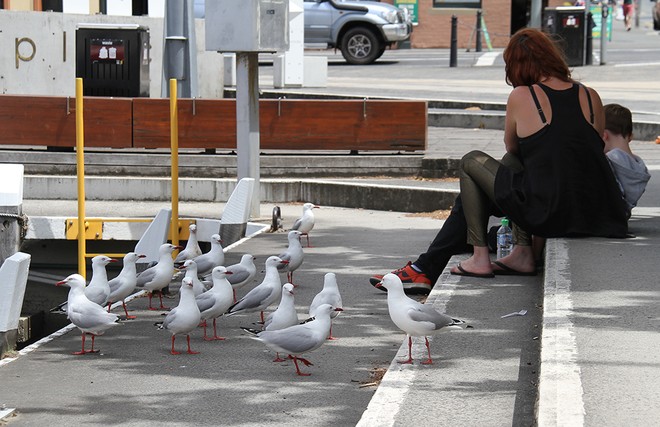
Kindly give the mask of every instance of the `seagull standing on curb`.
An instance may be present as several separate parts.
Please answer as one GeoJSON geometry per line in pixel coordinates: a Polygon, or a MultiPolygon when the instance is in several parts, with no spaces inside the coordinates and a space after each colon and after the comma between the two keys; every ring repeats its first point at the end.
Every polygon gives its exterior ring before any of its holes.
{"type": "Polygon", "coordinates": [[[84,292],[86,297],[91,301],[99,305],[104,307],[107,303],[110,292],[107,275],[106,266],[109,263],[118,261],[114,259],[101,254],[92,258],[92,277],[84,292]]]}
{"type": "Polygon", "coordinates": [[[182,251],[178,253],[174,261],[175,266],[180,266],[187,260],[193,259],[198,256],[202,255],[202,252],[199,246],[197,237],[196,232],[197,232],[197,228],[196,224],[189,224],[189,237],[185,247],[182,251]]]}
{"type": "Polygon", "coordinates": [[[297,376],[308,376],[311,374],[301,372],[299,368],[298,361],[300,361],[307,366],[313,365],[306,358],[299,357],[301,354],[310,352],[320,347],[327,339],[330,333],[331,319],[331,313],[334,311],[341,311],[341,308],[335,308],[326,303],[318,307],[317,316],[302,323],[283,329],[271,331],[258,331],[248,328],[242,328],[247,332],[254,335],[254,339],[259,340],[275,351],[288,354],[289,358],[293,359],[296,369],[297,376]]]}
{"type": "Polygon", "coordinates": [[[166,243],[160,246],[159,251],[159,259],[157,264],[145,270],[138,275],[136,287],[143,288],[149,292],[149,310],[158,310],[152,307],[152,300],[153,292],[158,291],[160,300],[160,309],[166,310],[169,309],[162,304],[162,294],[161,290],[170,284],[175,271],[172,256],[173,252],[181,247],[166,243]]]}
{"type": "Polygon", "coordinates": [[[68,319],[82,332],[82,347],[81,351],[72,353],[75,355],[83,355],[89,353],[96,353],[100,350],[94,350],[95,336],[103,335],[106,330],[119,324],[117,315],[106,312],[104,308],[88,299],[85,295],[84,291],[85,287],[85,280],[80,274],[72,274],[63,280],[56,283],[56,286],[68,286],[70,289],[68,294],[66,311],[68,319]],[[85,350],[85,339],[87,333],[92,336],[92,345],[90,350],[85,350]]]}
{"type": "Polygon", "coordinates": [[[300,241],[301,231],[293,230],[288,232],[288,246],[285,252],[281,253],[278,257],[287,262],[286,264],[281,264],[278,268],[279,272],[287,272],[287,281],[295,285],[293,281],[293,273],[302,263],[304,259],[304,252],[300,241]]]}
{"type": "MultiPolygon", "coordinates": [[[[319,307],[323,304],[329,304],[336,308],[343,308],[341,296],[339,291],[335,273],[326,273],[324,277],[324,283],[323,288],[313,299],[309,309],[309,317],[314,317],[316,314],[319,307]]],[[[334,319],[339,315],[340,311],[335,311],[331,313],[331,318],[334,319]]],[[[332,336],[332,327],[331,327],[328,339],[332,340],[337,339],[332,336]]]]}
{"type": "Polygon", "coordinates": [[[233,302],[233,291],[231,285],[227,279],[232,273],[222,266],[218,266],[213,269],[212,276],[213,284],[211,289],[195,297],[196,303],[201,313],[201,318],[204,324],[204,340],[223,340],[226,339],[217,335],[216,322],[217,317],[225,314],[233,302]],[[207,320],[213,319],[213,337],[207,337],[207,320]]]}
{"type": "Polygon", "coordinates": [[[111,305],[115,302],[121,301],[126,315],[126,319],[135,319],[136,317],[128,314],[127,308],[124,299],[134,292],[137,282],[137,277],[136,262],[141,258],[145,258],[146,256],[142,254],[137,254],[133,252],[128,252],[123,259],[123,266],[118,276],[108,281],[108,285],[110,289],[110,294],[108,298],[108,312],[111,308],[111,305]]]}
{"type": "Polygon", "coordinates": [[[312,203],[305,203],[303,206],[303,212],[302,216],[295,221],[291,229],[299,231],[306,236],[307,240],[307,247],[311,247],[309,239],[309,233],[313,228],[315,224],[315,219],[313,211],[314,208],[320,208],[320,206],[315,205],[312,203]]]}
{"type": "Polygon", "coordinates": [[[188,277],[184,277],[182,281],[179,304],[168,313],[163,323],[156,323],[156,325],[171,332],[171,354],[176,355],[181,354],[175,348],[175,337],[179,334],[185,334],[187,341],[187,354],[198,354],[199,352],[192,351],[190,345],[190,333],[199,325],[201,318],[201,314],[194,297],[192,280],[188,277]]]}
{"type": "Polygon", "coordinates": [[[387,288],[387,300],[390,317],[397,327],[407,334],[409,355],[408,359],[397,362],[403,364],[411,364],[413,360],[411,351],[412,347],[412,336],[424,336],[429,358],[421,364],[432,364],[432,361],[428,336],[437,332],[453,329],[463,329],[468,326],[464,321],[453,318],[437,311],[430,305],[420,303],[408,297],[404,292],[402,283],[399,277],[389,272],[376,286],[387,288]]]}
{"type": "MultiPolygon", "coordinates": [[[[282,288],[282,294],[280,303],[276,310],[269,315],[265,320],[264,325],[264,330],[268,331],[279,330],[298,324],[299,322],[298,316],[295,308],[294,297],[294,289],[293,285],[289,283],[285,283],[282,288]]],[[[276,358],[272,361],[277,362],[282,362],[286,360],[279,357],[279,352],[276,352],[276,358]]]]}
{"type": "Polygon", "coordinates": [[[260,311],[261,322],[264,323],[264,315],[263,311],[281,298],[282,288],[281,280],[277,269],[279,265],[287,263],[285,261],[276,256],[270,256],[265,263],[265,276],[262,282],[250,291],[229,308],[227,314],[231,315],[242,312],[260,311]]]}
{"type": "Polygon", "coordinates": [[[193,259],[197,265],[197,272],[199,276],[204,277],[210,275],[213,269],[217,266],[223,265],[225,257],[221,238],[219,234],[213,234],[211,237],[211,247],[210,251],[194,258],[193,259]]]}

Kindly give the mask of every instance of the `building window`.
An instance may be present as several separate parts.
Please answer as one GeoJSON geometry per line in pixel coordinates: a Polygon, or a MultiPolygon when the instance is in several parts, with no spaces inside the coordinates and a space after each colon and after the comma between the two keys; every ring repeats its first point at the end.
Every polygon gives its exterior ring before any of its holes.
{"type": "Polygon", "coordinates": [[[433,0],[433,7],[438,8],[466,8],[481,9],[481,0],[433,0]]]}

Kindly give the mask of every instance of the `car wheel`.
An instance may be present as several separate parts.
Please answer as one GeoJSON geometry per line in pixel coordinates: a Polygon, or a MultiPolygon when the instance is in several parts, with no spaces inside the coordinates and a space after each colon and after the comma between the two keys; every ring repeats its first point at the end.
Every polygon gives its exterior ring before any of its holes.
{"type": "Polygon", "coordinates": [[[360,27],[349,29],[342,39],[341,48],[341,52],[346,61],[351,64],[360,65],[370,64],[376,60],[384,49],[384,47],[374,32],[368,28],[360,27]]]}

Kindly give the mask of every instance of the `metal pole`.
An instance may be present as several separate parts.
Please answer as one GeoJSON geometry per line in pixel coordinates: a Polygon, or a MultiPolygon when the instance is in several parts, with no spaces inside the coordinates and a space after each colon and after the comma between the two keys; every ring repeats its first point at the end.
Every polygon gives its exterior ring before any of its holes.
{"type": "Polygon", "coordinates": [[[169,79],[170,97],[170,127],[171,149],[171,179],[172,197],[171,204],[172,208],[171,217],[171,241],[174,246],[179,246],[179,226],[178,203],[178,119],[177,96],[177,79],[169,79]]]}
{"type": "Polygon", "coordinates": [[[84,133],[83,110],[83,82],[82,78],[76,78],[76,154],[77,166],[78,214],[78,271],[81,276],[86,277],[86,263],[85,258],[86,254],[85,217],[85,185],[84,181],[85,177],[84,166],[84,133]]]}
{"type": "Polygon", "coordinates": [[[639,24],[641,9],[641,2],[638,0],[633,0],[634,7],[635,21],[635,28],[639,28],[639,24]]]}
{"type": "Polygon", "coordinates": [[[609,8],[607,4],[603,2],[602,7],[601,34],[600,47],[600,65],[606,65],[606,53],[607,31],[607,20],[609,12],[609,8]]]}
{"type": "Polygon", "coordinates": [[[476,52],[481,52],[482,50],[482,28],[481,23],[482,19],[482,11],[478,9],[477,13],[476,32],[476,44],[475,48],[476,52]]]}
{"type": "Polygon", "coordinates": [[[451,20],[451,30],[450,53],[450,67],[457,67],[457,17],[454,15],[452,15],[451,20]]]}
{"type": "Polygon", "coordinates": [[[587,15],[587,20],[586,48],[585,61],[585,65],[593,65],[593,24],[593,17],[591,11],[587,15]]]}
{"type": "Polygon", "coordinates": [[[236,52],[236,106],[237,128],[237,168],[238,180],[247,177],[255,180],[250,212],[251,216],[258,217],[260,206],[260,172],[259,153],[260,145],[259,120],[258,52],[236,52]]]}

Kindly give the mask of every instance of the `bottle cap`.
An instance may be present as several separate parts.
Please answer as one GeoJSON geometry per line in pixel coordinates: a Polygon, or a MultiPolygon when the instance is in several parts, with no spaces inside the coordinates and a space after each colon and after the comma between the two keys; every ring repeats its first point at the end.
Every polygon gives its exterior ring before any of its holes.
{"type": "Polygon", "coordinates": [[[505,226],[509,226],[509,219],[505,217],[501,219],[501,225],[505,226]]]}

